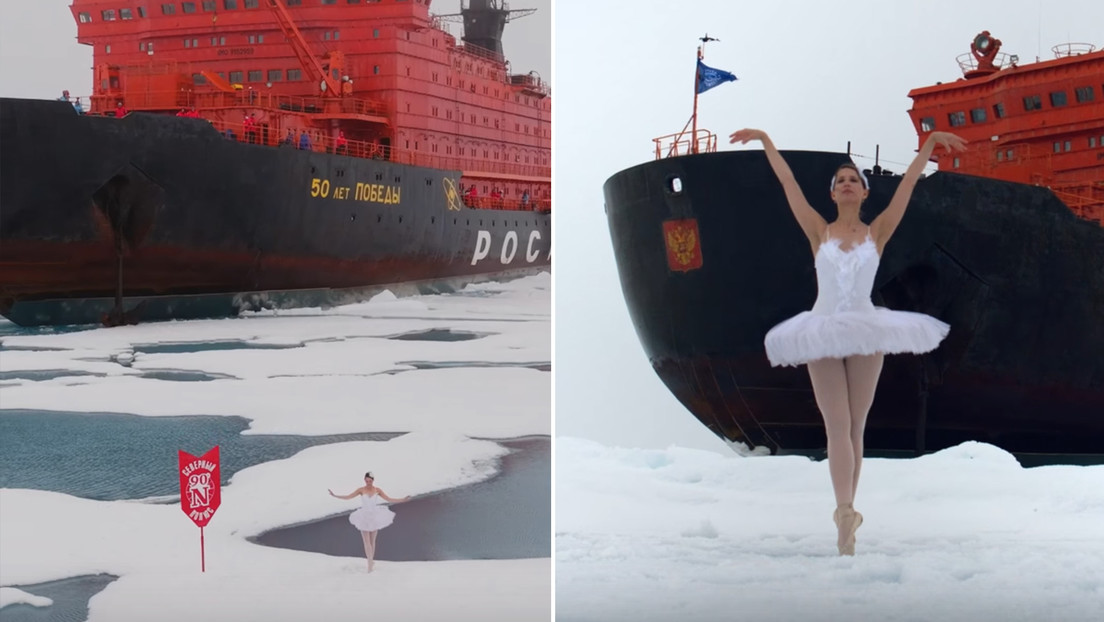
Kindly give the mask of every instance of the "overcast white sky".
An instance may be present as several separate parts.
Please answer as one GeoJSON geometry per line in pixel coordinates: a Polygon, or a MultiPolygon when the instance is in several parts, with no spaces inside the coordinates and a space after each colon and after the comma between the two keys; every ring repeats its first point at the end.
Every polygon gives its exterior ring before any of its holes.
{"type": "Polygon", "coordinates": [[[699,124],[722,137],[721,149],[730,149],[726,135],[744,126],[765,129],[780,149],[845,151],[849,139],[856,153],[872,155],[879,143],[884,166],[899,171],[915,156],[916,138],[907,114],[910,89],[962,77],[955,56],[968,52],[971,39],[984,29],[1003,42],[1003,52],[1019,55],[1022,63],[1051,58],[1052,45],[1072,41],[1104,46],[1104,2],[1090,0],[1013,0],[994,2],[932,0],[821,2],[790,0],[763,2],[716,0],[677,3],[666,0],[639,0],[633,3],[556,0],[554,176],[556,187],[555,316],[556,434],[628,446],[665,447],[670,444],[726,450],[667,391],[648,365],[624,305],[603,209],[602,185],[611,174],[651,159],[652,138],[678,132],[691,115],[696,41],[706,33],[721,40],[707,46],[705,64],[732,72],[740,78],[703,94],[699,101],[699,124]]]}
{"type": "MultiPolygon", "coordinates": [[[[70,90],[73,95],[87,96],[91,92],[92,74],[91,48],[76,43],[76,25],[69,10],[72,0],[0,0],[0,13],[6,17],[0,21],[0,97],[57,98],[63,90],[70,90]]],[[[535,70],[548,81],[551,75],[551,0],[515,0],[509,3],[512,9],[537,8],[537,13],[507,23],[503,39],[505,52],[515,74],[535,70]]],[[[447,14],[459,12],[460,0],[433,0],[432,13],[447,14]]],[[[459,24],[452,26],[454,35],[460,36],[459,24]]]]}

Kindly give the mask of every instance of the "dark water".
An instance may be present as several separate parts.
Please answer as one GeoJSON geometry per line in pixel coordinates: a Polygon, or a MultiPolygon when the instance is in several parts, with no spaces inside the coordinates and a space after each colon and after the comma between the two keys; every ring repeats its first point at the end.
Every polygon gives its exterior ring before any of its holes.
{"type": "Polygon", "coordinates": [[[118,577],[104,574],[75,577],[43,583],[12,586],[37,596],[47,597],[53,600],[53,605],[46,607],[36,607],[25,604],[15,604],[0,609],[0,622],[82,622],[88,618],[88,605],[90,598],[102,590],[118,577]]]}
{"type": "Polygon", "coordinates": [[[454,342],[473,340],[488,336],[491,333],[479,333],[447,329],[427,329],[429,330],[414,331],[390,337],[388,339],[397,340],[420,341],[454,342]]]}
{"type": "Polygon", "coordinates": [[[224,351],[246,349],[288,349],[301,348],[302,344],[269,344],[235,340],[220,341],[136,344],[132,347],[135,353],[153,354],[168,353],[192,353],[212,351],[224,351]]]}
{"type": "Polygon", "coordinates": [[[29,370],[7,371],[0,371],[0,381],[14,380],[44,381],[64,377],[77,377],[81,376],[102,377],[106,377],[106,374],[98,374],[90,372],[76,370],[56,369],[48,370],[29,370]]]}
{"type": "Polygon", "coordinates": [[[400,361],[399,364],[411,366],[418,370],[458,368],[527,368],[550,372],[551,368],[551,362],[524,362],[512,363],[477,361],[461,361],[443,362],[421,361],[400,361]]]}
{"type": "MultiPolygon", "coordinates": [[[[428,561],[466,559],[507,559],[551,557],[551,440],[543,437],[500,443],[515,451],[502,458],[499,473],[490,480],[442,492],[391,506],[396,515],[394,523],[378,532],[376,559],[392,561],[428,561]]],[[[348,522],[348,515],[358,506],[354,500],[349,502],[349,512],[316,522],[270,531],[253,540],[264,545],[339,556],[364,557],[361,533],[348,522]]]]}
{"type": "MultiPolygon", "coordinates": [[[[97,325],[29,326],[21,326],[4,318],[0,318],[0,338],[7,336],[26,336],[59,334],[77,332],[98,328],[97,325]]],[[[56,348],[24,347],[4,347],[0,341],[0,350],[50,350],[56,348]]]]}
{"type": "Polygon", "coordinates": [[[216,416],[152,417],[121,414],[87,414],[16,409],[0,411],[0,488],[22,488],[48,490],[96,500],[132,499],[179,494],[178,449],[199,456],[216,445],[220,446],[221,474],[224,484],[237,471],[260,463],[287,458],[310,446],[358,440],[381,441],[396,437],[400,433],[363,433],[311,437],[278,435],[240,435],[249,426],[245,418],[216,416]]]}

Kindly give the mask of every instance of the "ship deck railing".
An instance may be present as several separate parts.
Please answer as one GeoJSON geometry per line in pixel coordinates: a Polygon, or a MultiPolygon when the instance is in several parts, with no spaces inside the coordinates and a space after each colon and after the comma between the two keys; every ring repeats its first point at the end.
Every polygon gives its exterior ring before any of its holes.
{"type": "Polygon", "coordinates": [[[679,133],[663,136],[653,139],[655,146],[655,160],[697,153],[711,153],[717,151],[717,136],[708,130],[698,129],[695,135],[691,137],[691,132],[684,131],[679,133]]]}
{"type": "MultiPolygon", "coordinates": [[[[971,53],[964,53],[957,56],[956,60],[963,72],[968,73],[978,70],[978,59],[971,53]]],[[[998,52],[993,58],[993,67],[1000,69],[1013,66],[1014,63],[1011,55],[1003,52],[998,52]]]]}
{"type": "MultiPolygon", "coordinates": [[[[430,168],[461,171],[465,176],[489,179],[499,178],[540,183],[551,183],[551,167],[546,165],[515,163],[499,160],[445,156],[395,148],[370,140],[346,139],[342,145],[338,137],[313,128],[308,134],[309,150],[319,152],[370,159],[385,160],[405,164],[430,168]]],[[[273,128],[258,124],[251,138],[242,123],[210,121],[213,127],[225,136],[237,141],[276,147],[287,146],[298,148],[302,131],[293,131],[290,140],[285,131],[282,135],[273,128]]]]}
{"type": "Polygon", "coordinates": [[[122,101],[129,111],[163,111],[167,109],[210,109],[248,107],[307,114],[329,114],[356,115],[378,118],[385,123],[389,112],[385,103],[367,99],[351,97],[302,97],[256,90],[250,88],[232,92],[158,91],[126,92],[123,96],[113,95],[92,95],[92,112],[103,112],[114,111],[117,102],[122,101]]]}
{"type": "Polygon", "coordinates": [[[1068,206],[1073,213],[1084,219],[1094,221],[1104,226],[1104,182],[1086,182],[1050,186],[1051,191],[1068,206]]]}

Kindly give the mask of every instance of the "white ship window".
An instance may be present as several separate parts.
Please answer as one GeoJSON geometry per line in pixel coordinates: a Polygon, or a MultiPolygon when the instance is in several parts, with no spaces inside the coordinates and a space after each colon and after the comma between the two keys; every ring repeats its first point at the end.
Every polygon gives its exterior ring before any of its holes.
{"type": "Polygon", "coordinates": [[[289,69],[286,75],[287,77],[287,81],[300,81],[302,78],[301,69],[289,69]]]}
{"type": "Polygon", "coordinates": [[[373,73],[377,75],[380,73],[380,66],[378,65],[374,65],[373,69],[373,73]]]}
{"type": "Polygon", "coordinates": [[[170,3],[166,3],[161,5],[162,13],[165,15],[169,15],[174,14],[176,9],[175,4],[170,3]]]}
{"type": "Polygon", "coordinates": [[[263,78],[263,72],[260,70],[250,70],[248,73],[248,82],[261,82],[263,78]]]}
{"type": "Polygon", "coordinates": [[[336,0],[322,0],[320,4],[327,5],[331,5],[336,4],[336,0]]]}
{"type": "Polygon", "coordinates": [[[244,5],[245,9],[252,9],[257,8],[259,4],[258,0],[245,0],[244,5]]]}
{"type": "Polygon", "coordinates": [[[324,32],[324,40],[330,40],[331,34],[329,31],[325,31],[327,32],[324,32]]]}
{"type": "Polygon", "coordinates": [[[186,48],[190,48],[191,46],[191,40],[189,39],[185,39],[184,42],[184,47],[186,48]]]}
{"type": "Polygon", "coordinates": [[[146,8],[141,6],[139,8],[138,6],[138,11],[139,17],[144,18],[147,16],[146,8]]]}
{"type": "Polygon", "coordinates": [[[139,46],[139,50],[142,51],[146,51],[146,42],[142,41],[144,42],[140,42],[139,46]]]}
{"type": "Polygon", "coordinates": [[[953,168],[957,169],[958,168],[960,167],[960,158],[956,157],[953,160],[953,168]]]}
{"type": "Polygon", "coordinates": [[[287,0],[286,5],[289,6],[297,6],[302,4],[302,0],[287,0]]]}
{"type": "Polygon", "coordinates": [[[104,21],[116,21],[116,14],[115,10],[101,10],[101,16],[104,21]]]}
{"type": "Polygon", "coordinates": [[[133,14],[131,9],[127,8],[122,8],[124,9],[120,9],[120,19],[125,20],[129,20],[133,19],[133,14]]]}
{"type": "Polygon", "coordinates": [[[373,38],[379,38],[379,29],[377,28],[378,29],[373,29],[373,38]]]}
{"type": "Polygon", "coordinates": [[[1005,118],[1005,111],[1003,103],[998,103],[993,106],[994,113],[996,118],[1005,118]]]}
{"type": "Polygon", "coordinates": [[[196,12],[196,6],[195,2],[181,2],[181,8],[183,13],[191,14],[196,12]]]}
{"type": "Polygon", "coordinates": [[[193,74],[193,83],[196,85],[203,85],[207,83],[206,77],[201,74],[193,74]]]}
{"type": "Polygon", "coordinates": [[[78,16],[80,23],[92,23],[92,18],[90,14],[85,12],[81,12],[78,16]]]}
{"type": "Polygon", "coordinates": [[[1042,108],[1041,103],[1041,97],[1038,95],[1034,95],[1023,98],[1024,107],[1025,111],[1038,110],[1042,108]]]}
{"type": "Polygon", "coordinates": [[[282,81],[283,77],[283,71],[278,69],[273,70],[269,70],[267,74],[267,82],[277,82],[282,81]]]}
{"type": "Polygon", "coordinates": [[[1071,151],[1072,145],[1071,146],[1071,141],[1065,141],[1064,144],[1064,151],[1067,152],[1071,151]]]}
{"type": "Polygon", "coordinates": [[[1095,136],[1091,136],[1090,138],[1089,136],[1089,148],[1095,148],[1096,146],[1096,138],[1095,136]]]}
{"type": "Polygon", "coordinates": [[[206,0],[202,2],[202,7],[205,12],[211,12],[217,10],[217,0],[206,0]]]}
{"type": "Polygon", "coordinates": [[[111,52],[111,46],[110,44],[106,44],[105,47],[105,54],[110,54],[111,52]]]}
{"type": "Polygon", "coordinates": [[[996,156],[997,154],[997,158],[996,158],[998,162],[1002,162],[1004,159],[1004,151],[1000,150],[998,150],[996,156]]]}
{"type": "Polygon", "coordinates": [[[362,1],[360,0],[347,0],[347,3],[350,4],[358,4],[362,1]]]}
{"type": "Polygon", "coordinates": [[[970,116],[973,123],[982,123],[986,121],[987,117],[986,110],[983,108],[976,108],[971,110],[970,116]]]}
{"type": "Polygon", "coordinates": [[[1088,102],[1094,100],[1094,88],[1091,86],[1076,88],[1075,91],[1075,96],[1078,103],[1088,102]]]}
{"type": "Polygon", "coordinates": [[[1061,151],[1061,142],[1057,141],[1053,143],[1053,149],[1054,153],[1060,153],[1061,151]]]}
{"type": "Polygon", "coordinates": [[[1065,91],[1058,91],[1050,93],[1050,102],[1052,107],[1059,107],[1067,105],[1067,97],[1065,91]]]}
{"type": "Polygon", "coordinates": [[[232,10],[237,9],[237,0],[224,0],[224,9],[228,10],[232,10]]]}
{"type": "Polygon", "coordinates": [[[935,122],[933,117],[926,117],[921,120],[921,130],[925,132],[931,131],[935,129],[935,122]]]}
{"type": "Polygon", "coordinates": [[[1006,159],[1011,162],[1014,158],[1014,149],[1010,149],[1006,151],[1006,159]]]}
{"type": "Polygon", "coordinates": [[[243,82],[243,77],[244,75],[242,71],[231,71],[229,74],[229,81],[232,83],[239,83],[243,82]]]}
{"type": "Polygon", "coordinates": [[[966,121],[965,112],[963,111],[956,111],[948,115],[949,122],[952,127],[956,127],[960,126],[965,125],[966,121]]]}

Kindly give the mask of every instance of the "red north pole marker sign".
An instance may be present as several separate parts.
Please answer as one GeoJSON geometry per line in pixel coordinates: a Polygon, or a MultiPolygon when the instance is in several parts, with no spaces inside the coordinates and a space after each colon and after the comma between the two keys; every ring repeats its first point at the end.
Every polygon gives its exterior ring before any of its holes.
{"type": "Polygon", "coordinates": [[[205,572],[205,554],[203,530],[219,507],[221,500],[220,490],[219,447],[215,446],[200,458],[179,450],[179,467],[181,506],[184,513],[201,529],[201,571],[205,572]]]}

